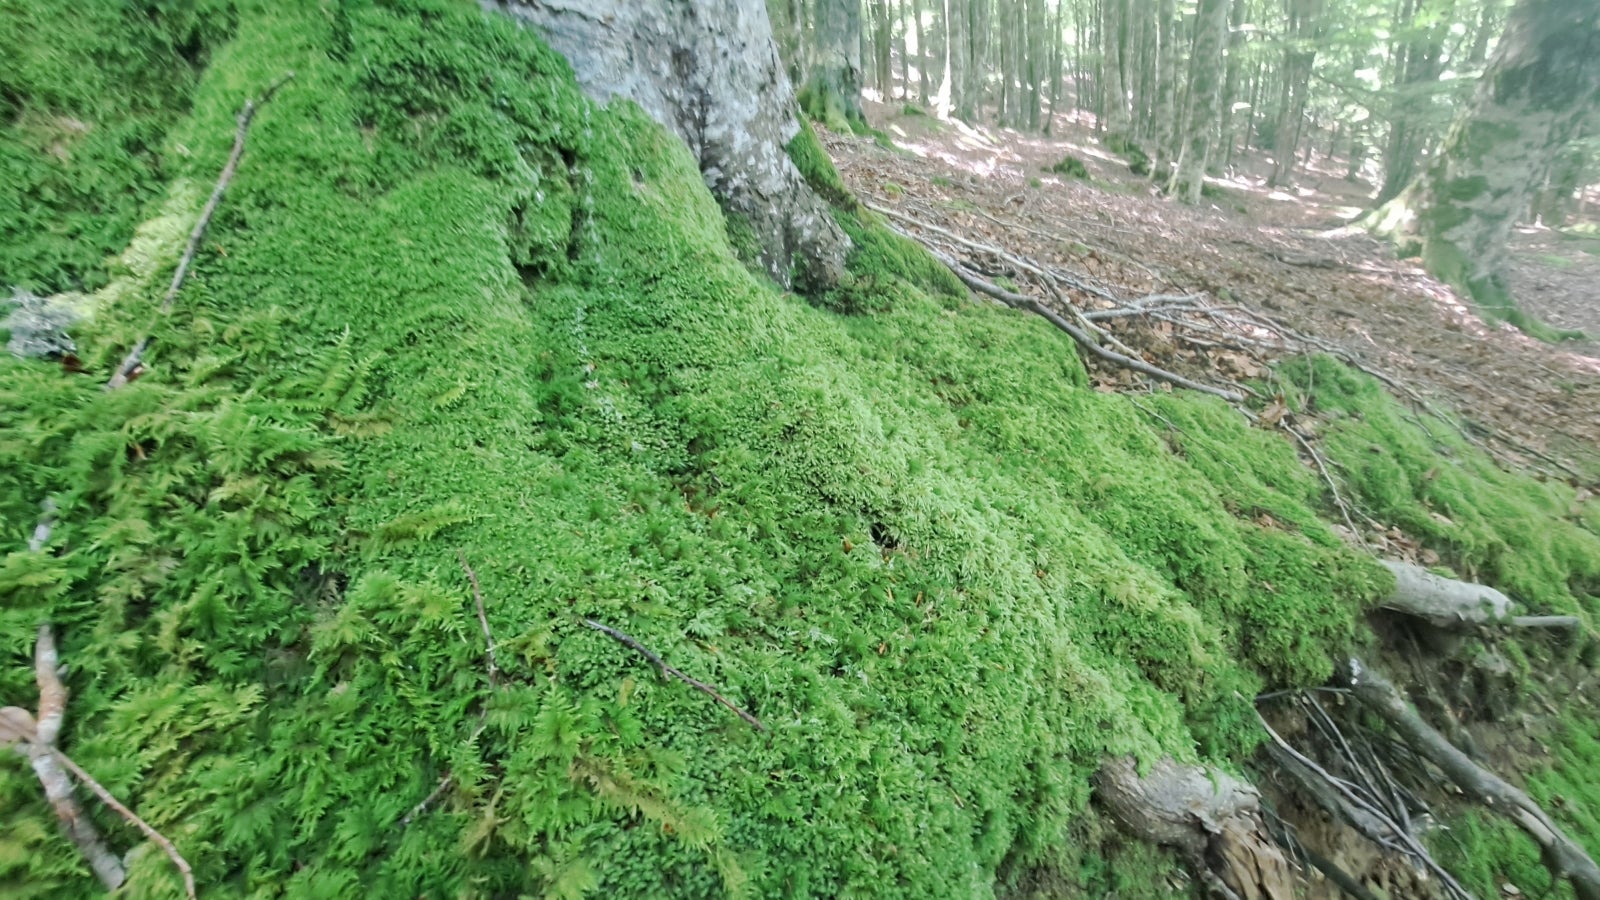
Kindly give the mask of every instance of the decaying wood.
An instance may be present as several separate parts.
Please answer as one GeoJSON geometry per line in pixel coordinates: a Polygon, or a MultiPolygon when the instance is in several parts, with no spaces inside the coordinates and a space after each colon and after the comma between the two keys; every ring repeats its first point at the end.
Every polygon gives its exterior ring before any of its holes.
{"type": "Polygon", "coordinates": [[[1353,694],[1382,719],[1412,749],[1438,767],[1454,783],[1473,798],[1514,821],[1541,846],[1543,859],[1554,877],[1568,879],[1578,900],[1600,900],[1600,868],[1584,849],[1565,834],[1528,795],[1475,762],[1428,724],[1392,683],[1357,659],[1350,659],[1348,672],[1353,694]]]}
{"type": "Polygon", "coordinates": [[[1154,763],[1146,775],[1141,776],[1132,757],[1115,757],[1105,761],[1094,779],[1095,795],[1119,823],[1141,839],[1173,848],[1186,856],[1202,877],[1218,877],[1227,890],[1217,892],[1250,900],[1290,900],[1294,895],[1294,874],[1290,863],[1269,835],[1261,815],[1259,792],[1252,786],[1222,771],[1197,765],[1180,764],[1166,757],[1154,763]],[[1213,861],[1219,871],[1212,872],[1207,860],[1213,861]]]}
{"type": "Polygon", "coordinates": [[[1440,629],[1456,630],[1488,625],[1507,627],[1572,629],[1583,627],[1582,619],[1568,615],[1521,616],[1512,614],[1513,603],[1505,594],[1489,586],[1443,578],[1415,565],[1392,561],[1382,561],[1396,578],[1395,588],[1382,604],[1384,608],[1424,619],[1440,629]]]}
{"type": "Polygon", "coordinates": [[[659,668],[664,676],[673,677],[708,695],[760,731],[768,730],[757,718],[731,702],[709,685],[691,677],[667,663],[657,654],[628,634],[592,619],[583,619],[583,625],[605,634],[638,652],[659,668]]]}
{"type": "MultiPolygon", "coordinates": [[[[295,76],[291,70],[270,85],[259,98],[247,99],[236,118],[236,134],[231,152],[208,199],[191,231],[184,251],[160,307],[162,314],[169,312],[184,282],[208,227],[219,205],[225,191],[235,174],[244,149],[248,130],[256,112],[288,81],[295,76]]],[[[148,334],[139,340],[123,360],[105,387],[108,391],[121,387],[130,381],[142,365],[143,354],[147,351],[152,338],[148,334]]]]}

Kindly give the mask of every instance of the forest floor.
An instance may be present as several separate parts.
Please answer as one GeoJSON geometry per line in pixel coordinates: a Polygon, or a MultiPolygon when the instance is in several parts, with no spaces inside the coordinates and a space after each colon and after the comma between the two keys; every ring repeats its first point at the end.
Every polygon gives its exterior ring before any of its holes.
{"type": "MultiPolygon", "coordinates": [[[[1506,325],[1489,325],[1447,287],[1361,230],[1343,227],[1367,202],[1370,186],[1345,180],[1343,161],[1318,161],[1296,173],[1296,185],[1272,191],[1264,185],[1269,161],[1243,153],[1226,178],[1208,180],[1208,196],[1193,208],[1166,198],[1097,141],[1088,127],[1059,118],[1052,138],[945,121],[868,101],[867,120],[890,136],[894,149],[860,136],[821,135],[844,179],[864,200],[1049,268],[1082,276],[1090,291],[1067,290],[1066,300],[1084,311],[1115,306],[1099,288],[1127,302],[1154,294],[1203,294],[1206,303],[1246,308],[1345,355],[1399,387],[1412,403],[1451,409],[1471,435],[1504,461],[1580,482],[1594,482],[1600,429],[1600,236],[1524,228],[1514,238],[1513,289],[1528,312],[1558,327],[1586,331],[1590,339],[1554,344],[1539,342],[1506,325]],[[1089,177],[1080,179],[1048,170],[1068,154],[1085,163],[1089,177]]],[[[1115,336],[1153,364],[1202,380],[1237,382],[1262,376],[1274,358],[1295,350],[1247,332],[1213,340],[1153,318],[1115,319],[1115,336]]],[[[961,257],[989,277],[1037,293],[1015,261],[964,246],[961,257]]],[[[1089,362],[1096,385],[1111,391],[1139,384],[1132,374],[1089,362]]]]}

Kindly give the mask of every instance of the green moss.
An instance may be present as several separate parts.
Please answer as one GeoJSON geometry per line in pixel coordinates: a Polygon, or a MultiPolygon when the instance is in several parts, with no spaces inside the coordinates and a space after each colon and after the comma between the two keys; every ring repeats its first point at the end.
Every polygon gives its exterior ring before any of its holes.
{"type": "Polygon", "coordinates": [[[73,16],[58,15],[54,5],[26,0],[0,1],[0,158],[0,268],[7,285],[24,286],[40,293],[98,289],[110,278],[105,259],[122,251],[140,218],[159,197],[171,172],[163,168],[163,155],[183,156],[184,146],[167,144],[169,130],[187,109],[196,80],[213,46],[225,39],[232,26],[231,10],[225,2],[125,3],[97,0],[78,5],[73,16]]]}
{"type": "MultiPolygon", "coordinates": [[[[860,301],[891,297],[872,315],[840,316],[779,293],[745,269],[686,149],[628,105],[592,106],[561,59],[510,22],[446,0],[323,5],[241,2],[234,37],[217,45],[168,137],[159,233],[192,215],[231,145],[238,103],[292,67],[298,75],[256,118],[248,151],[173,314],[151,321],[160,279],[134,278],[78,336],[94,378],[4,358],[0,372],[0,696],[32,702],[32,626],[48,617],[59,629],[73,694],[65,750],[182,846],[208,896],[501,895],[978,897],[1050,872],[1115,891],[1153,884],[1133,869],[1167,857],[1132,847],[1098,870],[1082,847],[1089,775],[1107,753],[1239,759],[1258,739],[1248,698],[1262,686],[1320,682],[1382,587],[1382,570],[1337,542],[1314,513],[1320,487],[1275,434],[1251,429],[1221,403],[1176,393],[1133,403],[1090,391],[1070,341],[1037,318],[968,302],[940,268],[856,207],[808,132],[789,149],[857,243],[851,262],[860,301]],[[589,616],[623,629],[766,722],[762,735],[580,621],[589,616]],[[101,391],[102,376],[137,335],[154,327],[149,374],[122,391],[101,391]],[[463,557],[478,574],[501,673],[491,682],[463,557]],[[42,497],[62,509],[49,555],[24,549],[42,497]],[[450,786],[424,815],[401,821],[448,773],[450,786]]],[[[0,761],[0,893],[79,897],[93,887],[20,757],[0,761]]],[[[129,895],[171,893],[175,878],[157,853],[135,862],[129,895]]],[[[99,810],[94,815],[119,848],[137,838],[99,810]]]]}
{"type": "Polygon", "coordinates": [[[1592,623],[1600,612],[1600,536],[1594,528],[1593,499],[1578,501],[1573,487],[1504,471],[1447,423],[1419,419],[1407,413],[1372,379],[1321,357],[1287,363],[1280,373],[1299,389],[1301,401],[1329,419],[1324,439],[1337,473],[1367,514],[1393,524],[1437,550],[1461,576],[1498,586],[1532,613],[1579,614],[1592,623]]]}
{"type": "Polygon", "coordinates": [[[1078,179],[1087,179],[1089,175],[1087,168],[1082,161],[1070,155],[1066,155],[1062,159],[1048,167],[1047,171],[1078,179]]]}

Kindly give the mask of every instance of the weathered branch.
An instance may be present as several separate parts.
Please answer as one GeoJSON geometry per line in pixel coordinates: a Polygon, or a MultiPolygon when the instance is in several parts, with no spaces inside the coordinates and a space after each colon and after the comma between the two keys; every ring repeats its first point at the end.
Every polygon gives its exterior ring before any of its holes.
{"type": "Polygon", "coordinates": [[[1415,565],[1386,560],[1383,564],[1395,577],[1395,587],[1382,604],[1384,608],[1425,619],[1442,628],[1456,628],[1502,622],[1510,617],[1511,600],[1502,593],[1490,587],[1444,578],[1415,565]]]}
{"type": "Polygon", "coordinates": [[[1254,787],[1217,769],[1181,764],[1166,757],[1154,763],[1148,775],[1141,776],[1132,757],[1117,757],[1106,760],[1094,780],[1095,795],[1117,821],[1139,838],[1179,850],[1218,893],[1270,900],[1288,900],[1294,896],[1294,879],[1290,863],[1268,833],[1260,813],[1259,794],[1254,787]],[[1221,871],[1212,873],[1205,860],[1217,860],[1221,871]]]}
{"type": "Polygon", "coordinates": [[[1544,861],[1554,877],[1569,879],[1578,900],[1600,900],[1600,868],[1581,846],[1570,839],[1527,794],[1482,767],[1438,733],[1385,677],[1356,659],[1349,660],[1349,673],[1353,694],[1390,726],[1412,749],[1435,765],[1460,788],[1487,806],[1512,819],[1542,847],[1544,861]]]}
{"type": "Polygon", "coordinates": [[[626,633],[591,619],[583,619],[583,625],[608,635],[645,656],[648,660],[658,667],[664,676],[674,677],[711,697],[757,729],[764,732],[768,730],[757,718],[731,702],[710,686],[689,676],[668,664],[657,654],[626,633]]]}
{"type": "MultiPolygon", "coordinates": [[[[282,85],[294,77],[292,70],[268,86],[259,98],[247,99],[236,118],[237,125],[234,143],[229,157],[189,236],[186,246],[160,308],[161,313],[169,312],[185,280],[205,234],[225,191],[235,174],[245,146],[246,137],[252,120],[259,108],[267,103],[282,85]]],[[[124,386],[141,366],[143,356],[153,339],[147,334],[134,345],[105,386],[108,391],[124,386]]]]}
{"type": "Polygon", "coordinates": [[[191,866],[167,838],[122,803],[94,778],[63,753],[56,749],[55,756],[66,768],[92,791],[104,803],[141,831],[148,839],[160,846],[182,875],[185,885],[186,895],[192,900],[198,896],[191,866]]]}

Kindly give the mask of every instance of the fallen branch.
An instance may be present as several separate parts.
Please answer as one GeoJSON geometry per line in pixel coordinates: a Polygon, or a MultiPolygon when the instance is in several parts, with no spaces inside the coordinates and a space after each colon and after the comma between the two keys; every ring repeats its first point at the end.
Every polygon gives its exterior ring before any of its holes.
{"type": "Polygon", "coordinates": [[[150,840],[160,846],[182,875],[185,885],[186,895],[193,900],[197,897],[196,886],[190,865],[168,839],[122,803],[94,778],[59,750],[54,750],[55,757],[67,768],[103,802],[137,828],[150,840]]]}
{"type": "Polygon", "coordinates": [[[1203,384],[1101,346],[1086,332],[1073,324],[1034,298],[1006,290],[974,275],[945,255],[930,248],[930,253],[954,273],[969,288],[999,300],[1009,306],[1039,315],[1073,338],[1077,343],[1092,354],[1115,365],[1131,369],[1171,384],[1222,398],[1231,402],[1240,402],[1244,397],[1239,393],[1203,384]]]}
{"type": "Polygon", "coordinates": [[[1382,604],[1384,608],[1425,619],[1444,628],[1502,621],[1510,616],[1511,600],[1501,592],[1491,587],[1444,578],[1415,565],[1385,560],[1382,564],[1395,576],[1395,587],[1382,604]]]}
{"type": "Polygon", "coordinates": [[[1382,719],[1416,752],[1430,761],[1466,793],[1515,822],[1542,847],[1542,859],[1554,878],[1568,879],[1578,900],[1600,900],[1600,868],[1584,849],[1565,834],[1527,794],[1482,767],[1438,733],[1385,677],[1354,658],[1348,662],[1353,694],[1382,719]]]}
{"type": "MultiPolygon", "coordinates": [[[[234,176],[243,152],[249,127],[258,109],[267,103],[282,85],[294,77],[292,70],[272,83],[258,99],[248,99],[237,116],[237,126],[233,148],[218,179],[189,236],[186,246],[160,308],[162,314],[169,312],[186,278],[205,233],[226,189],[234,176]]],[[[152,338],[148,334],[139,340],[124,359],[106,385],[106,390],[113,390],[121,387],[136,376],[152,338]]]]}
{"type": "Polygon", "coordinates": [[[590,628],[606,634],[643,655],[651,662],[658,667],[664,676],[674,677],[711,697],[763,733],[768,730],[757,718],[731,702],[710,686],[689,676],[668,664],[657,654],[626,633],[591,619],[582,619],[584,625],[590,628]]]}

